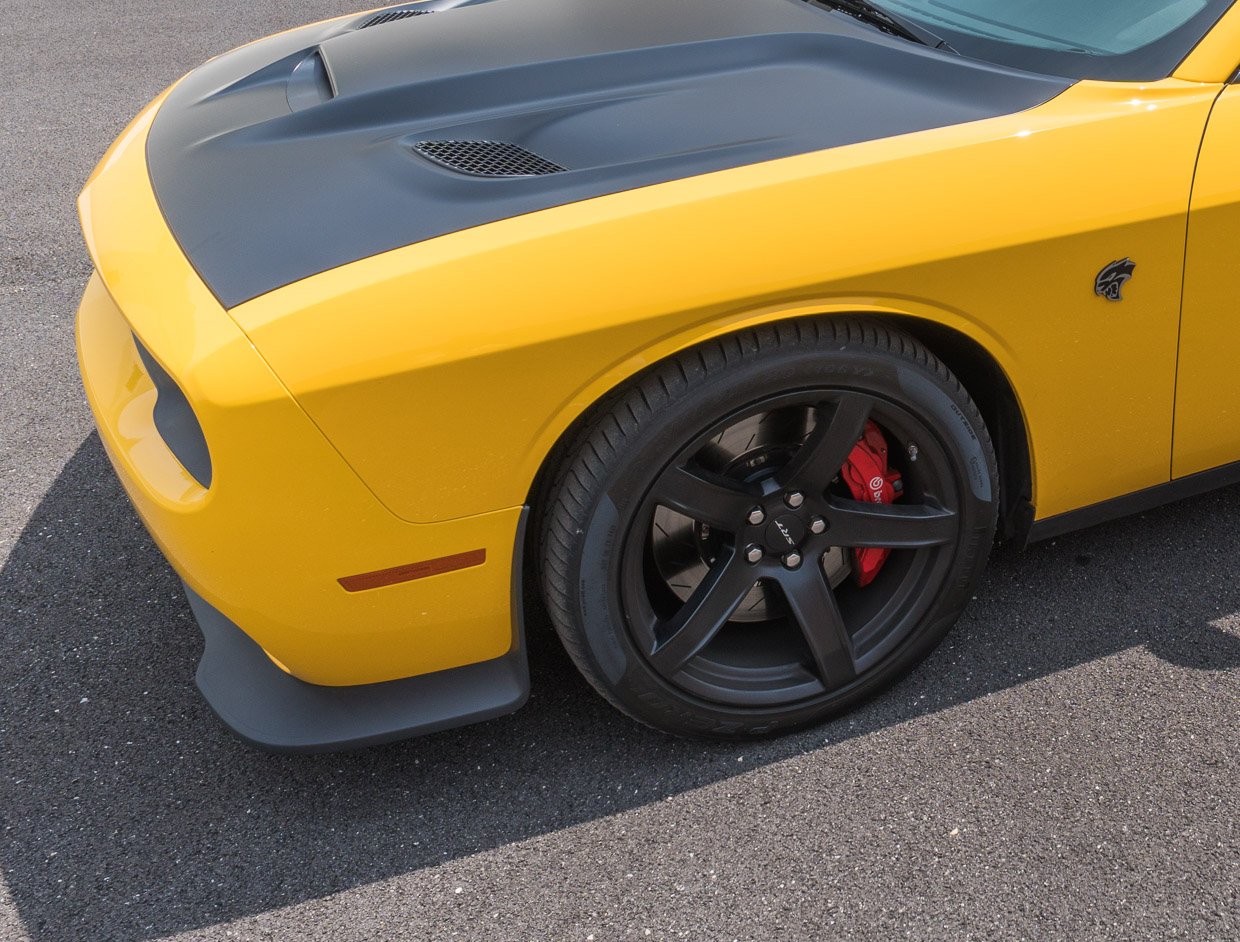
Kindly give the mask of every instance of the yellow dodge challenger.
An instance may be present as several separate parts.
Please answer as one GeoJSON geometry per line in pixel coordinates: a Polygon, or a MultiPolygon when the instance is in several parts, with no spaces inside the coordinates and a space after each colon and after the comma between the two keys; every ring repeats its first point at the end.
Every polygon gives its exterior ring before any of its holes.
{"type": "Polygon", "coordinates": [[[583,676],[622,712],[672,734],[746,738],[810,724],[879,692],[927,656],[967,605],[995,538],[1033,541],[1240,479],[1240,311],[1235,282],[1240,203],[1240,8],[1222,0],[432,0],[338,18],[256,42],[203,64],[151,104],[108,151],[80,197],[80,217],[94,268],[76,319],[81,374],[105,447],[140,516],[180,577],[206,642],[196,681],[219,717],[245,740],[277,751],[352,748],[514,712],[529,692],[522,613],[541,603],[583,676]]]}

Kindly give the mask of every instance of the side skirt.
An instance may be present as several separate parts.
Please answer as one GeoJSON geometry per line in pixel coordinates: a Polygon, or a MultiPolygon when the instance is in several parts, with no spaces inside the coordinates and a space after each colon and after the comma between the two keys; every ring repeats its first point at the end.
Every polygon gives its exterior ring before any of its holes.
{"type": "Polygon", "coordinates": [[[1159,485],[1035,522],[1031,525],[1025,540],[1026,545],[1116,519],[1150,510],[1169,503],[1206,493],[1213,490],[1240,482],[1240,461],[1184,477],[1159,485]]]}

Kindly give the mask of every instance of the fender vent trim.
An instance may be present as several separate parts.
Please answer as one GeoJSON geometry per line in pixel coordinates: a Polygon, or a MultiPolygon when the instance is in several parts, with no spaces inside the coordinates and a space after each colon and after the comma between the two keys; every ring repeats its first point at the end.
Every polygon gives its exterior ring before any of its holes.
{"type": "Polygon", "coordinates": [[[414,151],[425,158],[446,168],[465,175],[485,177],[513,177],[536,176],[565,172],[566,168],[511,142],[483,140],[464,141],[460,140],[418,141],[411,146],[414,151]]]}

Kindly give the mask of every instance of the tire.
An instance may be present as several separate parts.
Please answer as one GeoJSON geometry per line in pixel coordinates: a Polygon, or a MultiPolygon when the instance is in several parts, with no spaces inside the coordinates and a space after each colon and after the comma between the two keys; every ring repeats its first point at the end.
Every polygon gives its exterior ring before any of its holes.
{"type": "Polygon", "coordinates": [[[584,420],[547,492],[541,520],[541,578],[548,613],[568,653],[592,687],[624,713],[665,732],[692,737],[748,738],[792,730],[845,710],[891,685],[933,651],[969,601],[993,543],[999,498],[996,458],[982,416],[958,381],[925,347],[904,333],[866,319],[816,318],[759,328],[707,342],[653,366],[607,398],[584,420]],[[877,425],[902,491],[889,508],[858,500],[840,472],[869,423],[877,425]],[[871,583],[864,585],[861,548],[893,547],[871,583]]]}

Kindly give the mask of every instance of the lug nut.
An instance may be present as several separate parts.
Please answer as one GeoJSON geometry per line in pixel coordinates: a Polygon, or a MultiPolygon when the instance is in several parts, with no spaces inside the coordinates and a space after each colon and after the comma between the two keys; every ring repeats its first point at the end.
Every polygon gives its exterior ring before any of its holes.
{"type": "Polygon", "coordinates": [[[814,517],[810,524],[810,531],[814,534],[822,534],[827,530],[828,526],[826,521],[820,517],[814,517]]]}
{"type": "Polygon", "coordinates": [[[802,506],[804,502],[804,496],[802,493],[793,491],[785,495],[785,501],[788,506],[793,509],[796,509],[802,506]]]}
{"type": "Polygon", "coordinates": [[[748,522],[752,525],[761,525],[765,520],[765,515],[762,508],[755,508],[748,514],[748,522]]]}
{"type": "Polygon", "coordinates": [[[790,552],[783,557],[782,561],[785,567],[789,569],[795,569],[799,567],[802,561],[801,555],[797,552],[790,552]]]}
{"type": "Polygon", "coordinates": [[[746,549],[745,557],[749,563],[756,564],[761,561],[764,555],[763,549],[756,545],[751,545],[746,549]]]}

